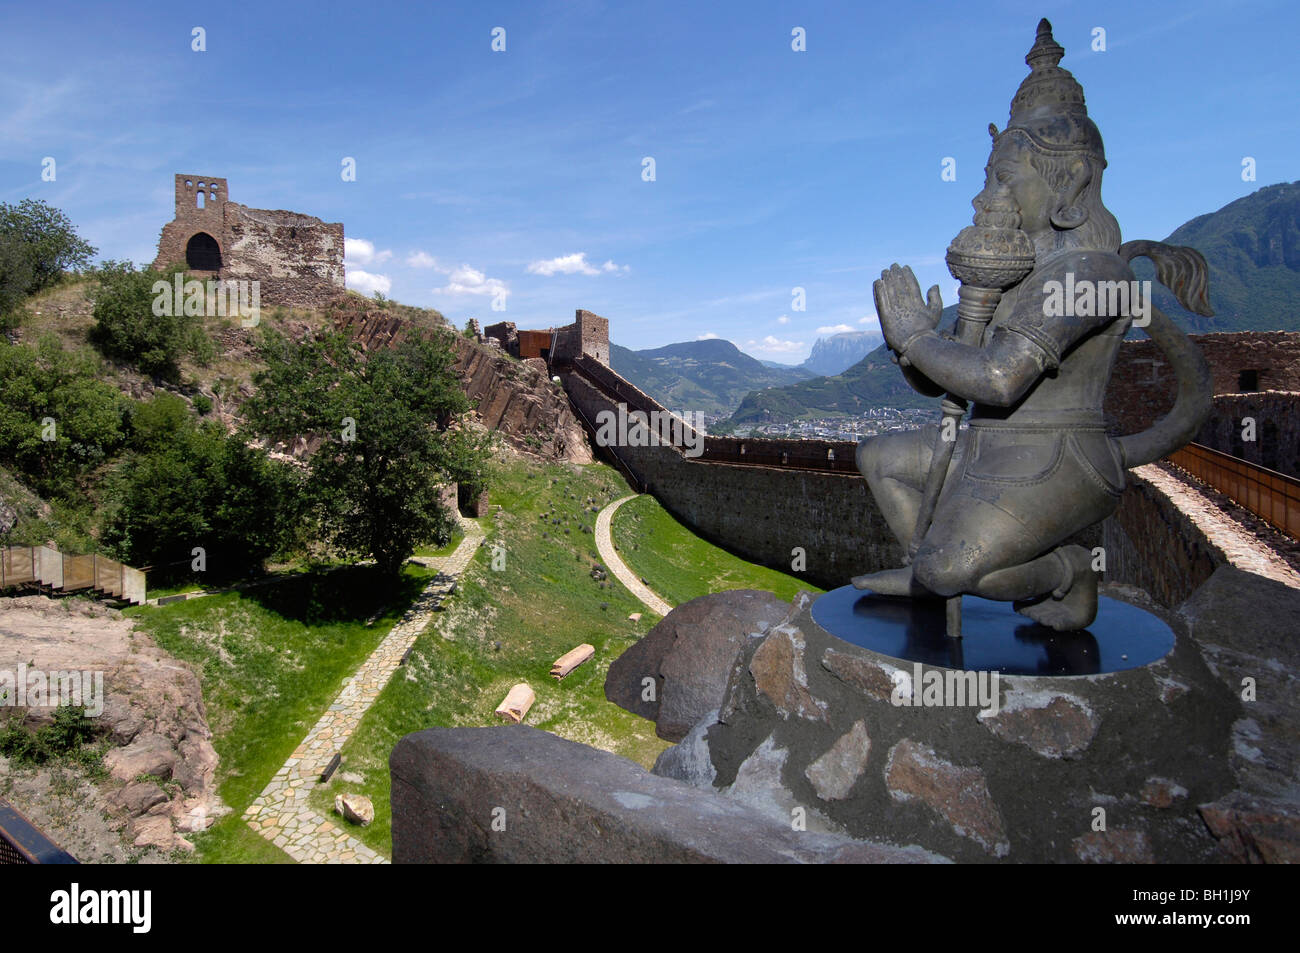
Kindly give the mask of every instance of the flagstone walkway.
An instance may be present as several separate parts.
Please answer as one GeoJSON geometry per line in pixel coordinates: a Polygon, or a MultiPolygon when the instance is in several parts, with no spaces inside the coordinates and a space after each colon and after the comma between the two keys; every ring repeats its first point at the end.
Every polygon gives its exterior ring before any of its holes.
{"type": "Polygon", "coordinates": [[[595,538],[599,555],[615,576],[631,593],[649,609],[661,616],[666,616],[673,607],[641,581],[639,577],[622,561],[614,548],[611,536],[611,527],[613,514],[624,504],[638,495],[633,494],[614,501],[600,511],[597,517],[595,529],[595,538]]]}
{"type": "Polygon", "coordinates": [[[418,562],[439,572],[380,644],[342,688],[338,696],[243,815],[250,827],[301,863],[388,863],[388,859],[347,833],[348,822],[338,817],[324,818],[308,805],[308,798],[331,759],[338,753],[397,669],[404,654],[428,625],[435,609],[450,592],[485,536],[476,521],[461,519],[465,537],[453,553],[444,557],[422,557],[418,562]]]}

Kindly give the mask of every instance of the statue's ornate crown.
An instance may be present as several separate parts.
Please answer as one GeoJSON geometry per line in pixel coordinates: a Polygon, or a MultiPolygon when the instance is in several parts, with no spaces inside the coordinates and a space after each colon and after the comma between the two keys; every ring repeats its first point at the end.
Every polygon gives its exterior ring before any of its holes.
{"type": "Polygon", "coordinates": [[[1008,127],[1001,135],[1017,132],[1025,135],[1037,149],[1047,154],[1064,155],[1088,154],[1105,164],[1103,144],[1099,131],[1087,114],[1083,90],[1071,73],[1058,65],[1066,51],[1053,39],[1050,22],[1044,18],[1039,23],[1034,44],[1024,60],[1031,70],[1020,86],[1012,102],[1008,127]]]}

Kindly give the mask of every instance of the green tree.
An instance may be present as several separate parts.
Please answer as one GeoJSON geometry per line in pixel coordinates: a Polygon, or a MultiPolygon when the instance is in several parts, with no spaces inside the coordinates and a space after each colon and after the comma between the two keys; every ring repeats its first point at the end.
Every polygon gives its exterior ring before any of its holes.
{"type": "Polygon", "coordinates": [[[299,478],[295,469],[225,433],[215,421],[197,422],[182,398],[160,391],[149,402],[138,404],[131,418],[131,449],[108,477],[101,537],[123,560],[138,565],[164,565],[189,559],[195,546],[203,548],[210,573],[223,577],[239,576],[293,543],[298,519],[296,500],[299,478]]]}
{"type": "Polygon", "coordinates": [[[12,316],[26,297],[52,286],[62,279],[67,270],[87,267],[97,250],[78,236],[71,222],[63,212],[42,201],[27,199],[15,205],[0,202],[0,319],[12,316]]]}
{"type": "Polygon", "coordinates": [[[165,274],[147,268],[139,270],[130,262],[107,261],[101,264],[96,274],[98,285],[94,293],[93,315],[96,322],[90,333],[90,340],[105,356],[135,365],[141,372],[162,380],[174,382],[180,379],[180,361],[187,353],[203,364],[212,358],[213,346],[200,318],[176,313],[177,308],[155,309],[154,284],[161,280],[169,283],[179,269],[175,268],[165,274]]]}
{"type": "Polygon", "coordinates": [[[0,460],[16,468],[35,491],[46,496],[72,496],[81,480],[120,451],[125,441],[130,402],[112,386],[97,379],[99,359],[90,351],[65,352],[54,335],[45,335],[32,347],[0,343],[0,460]]]}
{"type": "Polygon", "coordinates": [[[258,392],[242,408],[253,432],[286,443],[300,437],[321,441],[312,461],[306,494],[322,537],[339,551],[350,556],[372,556],[385,576],[394,577],[419,544],[448,540],[453,516],[440,505],[436,486],[447,481],[482,481],[486,442],[458,426],[469,405],[455,372],[448,340],[409,337],[392,348],[366,354],[337,332],[296,342],[268,330],[260,348],[267,369],[256,377],[258,392]]]}

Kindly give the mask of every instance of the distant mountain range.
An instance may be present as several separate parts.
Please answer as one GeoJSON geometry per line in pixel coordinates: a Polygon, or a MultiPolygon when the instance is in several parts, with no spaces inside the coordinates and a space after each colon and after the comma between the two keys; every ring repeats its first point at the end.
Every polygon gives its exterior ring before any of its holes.
{"type": "MultiPolygon", "coordinates": [[[[1184,223],[1165,239],[1166,243],[1196,247],[1205,257],[1210,269],[1209,298],[1216,315],[1208,318],[1185,311],[1162,286],[1155,285],[1155,304],[1180,326],[1191,333],[1255,330],[1300,330],[1300,186],[1300,182],[1266,186],[1213,212],[1184,223]]],[[[918,395],[906,384],[883,344],[842,374],[748,394],[722,429],[747,427],[770,419],[775,421],[856,413],[878,407],[899,408],[937,406],[937,402],[918,395]]],[[[1154,278],[1153,269],[1145,260],[1137,260],[1133,268],[1139,279],[1154,278]]],[[[955,319],[955,305],[946,308],[941,326],[948,327],[955,319]]],[[[1129,336],[1141,337],[1143,332],[1135,330],[1129,336]]]]}
{"type": "Polygon", "coordinates": [[[719,338],[671,344],[660,348],[635,351],[616,345],[611,345],[611,367],[623,377],[671,410],[690,410],[724,417],[733,412],[747,394],[765,387],[779,387],[811,378],[810,372],[797,367],[770,366],[742,352],[731,342],[719,338]]]}
{"type": "MultiPolygon", "coordinates": [[[[767,422],[781,422],[803,418],[839,415],[857,415],[875,407],[922,408],[936,405],[936,401],[921,396],[908,385],[892,360],[887,347],[882,343],[870,351],[863,360],[837,375],[820,377],[788,386],[756,391],[747,395],[730,419],[717,426],[720,431],[748,427],[767,422]]],[[[949,328],[956,319],[956,305],[944,309],[940,326],[949,328]]]]}
{"type": "Polygon", "coordinates": [[[829,376],[839,374],[862,360],[884,340],[880,332],[852,331],[840,333],[816,340],[809,357],[799,366],[817,376],[829,376]]]}

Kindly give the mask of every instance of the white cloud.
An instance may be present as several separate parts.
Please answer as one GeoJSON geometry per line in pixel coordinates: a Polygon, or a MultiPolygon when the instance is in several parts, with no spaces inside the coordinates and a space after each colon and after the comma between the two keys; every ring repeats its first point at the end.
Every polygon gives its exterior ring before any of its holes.
{"type": "Polygon", "coordinates": [[[388,250],[376,252],[373,242],[358,238],[345,238],[345,259],[362,265],[377,264],[381,263],[392,256],[392,252],[388,250]]]}
{"type": "Polygon", "coordinates": [[[346,269],[346,287],[370,295],[377,291],[387,295],[391,288],[391,279],[384,275],[371,273],[358,269],[346,269]]]}
{"type": "Polygon", "coordinates": [[[720,336],[713,332],[707,332],[700,335],[695,340],[709,340],[720,339],[720,336]]]}
{"type": "Polygon", "coordinates": [[[852,332],[855,330],[852,326],[845,324],[839,324],[818,327],[816,332],[820,335],[831,335],[852,332]]]}
{"type": "Polygon", "coordinates": [[[587,261],[585,251],[545,260],[534,261],[528,265],[526,272],[549,277],[558,274],[578,274],[593,276],[602,273],[626,273],[629,269],[627,265],[620,266],[608,260],[602,265],[597,267],[587,261]]]}
{"type": "Polygon", "coordinates": [[[788,354],[802,351],[805,347],[805,343],[788,340],[781,340],[771,335],[767,335],[760,341],[751,340],[746,344],[747,349],[759,351],[765,353],[788,354]]]}
{"type": "Polygon", "coordinates": [[[783,314],[776,319],[776,322],[780,325],[785,325],[789,323],[789,319],[788,315],[783,314]]]}
{"type": "Polygon", "coordinates": [[[408,255],[406,259],[406,263],[409,267],[427,269],[437,267],[437,262],[434,257],[421,250],[418,250],[408,255]]]}
{"type": "Polygon", "coordinates": [[[452,295],[473,295],[494,296],[500,293],[509,293],[507,285],[499,279],[486,277],[485,273],[466,265],[460,265],[450,271],[447,284],[443,287],[433,289],[435,294],[452,295]]]}
{"type": "Polygon", "coordinates": [[[876,322],[878,320],[875,314],[864,316],[858,320],[858,324],[870,324],[876,322]]]}

